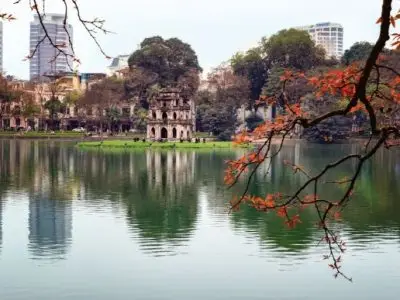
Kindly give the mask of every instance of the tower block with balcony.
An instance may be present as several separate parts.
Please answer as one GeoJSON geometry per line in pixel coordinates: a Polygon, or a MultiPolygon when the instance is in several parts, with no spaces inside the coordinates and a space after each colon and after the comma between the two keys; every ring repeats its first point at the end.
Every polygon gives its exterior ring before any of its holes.
{"type": "Polygon", "coordinates": [[[195,130],[195,115],[194,102],[182,94],[179,89],[171,88],[163,89],[158,93],[156,97],[151,100],[147,123],[147,139],[153,139],[157,140],[162,139],[175,140],[192,138],[192,135],[195,130]]]}

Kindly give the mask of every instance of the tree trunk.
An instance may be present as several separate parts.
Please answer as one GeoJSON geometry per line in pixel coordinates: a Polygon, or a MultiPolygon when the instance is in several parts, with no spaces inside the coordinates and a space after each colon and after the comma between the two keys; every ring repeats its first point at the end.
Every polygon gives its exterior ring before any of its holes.
{"type": "Polygon", "coordinates": [[[102,141],[103,139],[103,123],[101,119],[100,120],[100,135],[102,141]]]}

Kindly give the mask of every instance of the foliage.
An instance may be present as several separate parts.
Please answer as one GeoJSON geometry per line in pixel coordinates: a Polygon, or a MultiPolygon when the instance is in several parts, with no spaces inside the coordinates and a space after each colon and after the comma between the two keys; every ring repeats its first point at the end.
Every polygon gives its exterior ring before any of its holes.
{"type": "Polygon", "coordinates": [[[120,118],[120,111],[116,108],[118,104],[124,101],[125,91],[124,82],[113,77],[108,77],[92,85],[91,89],[87,90],[81,99],[79,99],[78,104],[81,107],[88,109],[96,108],[97,114],[100,120],[100,127],[104,126],[103,121],[106,121],[111,129],[113,124],[120,118]]]}
{"type": "Polygon", "coordinates": [[[29,131],[23,132],[23,135],[20,134],[15,132],[8,131],[0,131],[0,136],[3,137],[15,138],[22,139],[27,138],[31,139],[34,138],[38,138],[42,139],[43,138],[54,139],[61,138],[59,139],[66,138],[79,138],[83,137],[84,134],[79,132],[65,131],[56,131],[53,133],[44,132],[36,131],[29,131]]]}
{"type": "Polygon", "coordinates": [[[230,140],[234,133],[237,122],[237,109],[247,102],[249,98],[249,84],[246,78],[240,76],[236,76],[230,68],[225,65],[221,65],[210,73],[207,80],[208,90],[199,91],[195,99],[197,106],[196,118],[197,130],[211,132],[221,140],[230,140]]]}
{"type": "Polygon", "coordinates": [[[246,126],[248,129],[248,130],[252,131],[260,125],[264,120],[260,116],[255,113],[250,114],[245,120],[246,124],[246,126]]]}
{"type": "Polygon", "coordinates": [[[232,148],[236,146],[229,142],[208,142],[204,143],[202,142],[198,143],[190,142],[177,143],[173,142],[166,142],[162,143],[154,142],[143,142],[123,141],[113,140],[115,141],[91,142],[81,142],[76,145],[84,148],[94,147],[107,148],[150,148],[148,147],[155,148],[203,148],[207,149],[207,148],[211,149],[218,148],[232,148]]]}
{"type": "Polygon", "coordinates": [[[264,59],[262,51],[260,47],[255,48],[250,48],[247,52],[243,53],[236,53],[231,59],[231,65],[233,69],[235,75],[242,76],[247,78],[250,84],[250,89],[249,108],[252,109],[256,107],[255,101],[259,99],[262,89],[265,84],[267,78],[268,72],[268,68],[266,60],[264,59]]]}
{"type": "Polygon", "coordinates": [[[22,115],[27,119],[35,116],[39,114],[41,110],[39,105],[37,105],[31,97],[24,97],[24,99],[22,109],[22,115]]]}
{"type": "Polygon", "coordinates": [[[197,90],[198,86],[198,78],[196,86],[196,78],[202,70],[198,62],[197,55],[190,45],[177,38],[164,39],[159,36],[155,36],[144,39],[140,45],[140,48],[133,53],[128,60],[129,66],[131,70],[139,69],[141,71],[155,74],[157,84],[163,87],[177,86],[178,82],[181,86],[188,87],[188,92],[193,94],[193,91],[197,90]]]}
{"type": "Polygon", "coordinates": [[[11,103],[14,102],[19,102],[21,99],[24,93],[20,87],[18,86],[12,85],[8,79],[9,78],[3,77],[0,73],[0,129],[3,125],[3,115],[9,111],[11,112],[11,103]]]}
{"type": "Polygon", "coordinates": [[[64,112],[66,107],[57,97],[51,97],[51,99],[47,101],[44,105],[44,108],[49,111],[50,121],[50,125],[52,130],[56,130],[56,126],[55,121],[58,120],[60,114],[64,112]]]}
{"type": "Polygon", "coordinates": [[[236,109],[233,107],[226,106],[222,104],[217,104],[206,111],[203,116],[203,127],[204,131],[208,132],[212,132],[219,140],[231,140],[231,138],[234,134],[235,128],[237,124],[237,116],[236,109]]]}
{"type": "MultiPolygon", "coordinates": [[[[236,184],[241,176],[247,174],[247,183],[242,195],[231,199],[231,210],[238,210],[241,203],[247,203],[259,211],[274,212],[281,217],[289,228],[293,228],[301,222],[305,208],[314,209],[318,220],[318,226],[323,232],[322,240],[328,245],[328,253],[323,259],[330,259],[329,267],[333,270],[335,277],[342,276],[350,280],[342,271],[342,256],[346,249],[346,244],[334,228],[333,222],[340,221],[342,210],[352,201],[358,179],[362,169],[373,155],[382,147],[388,149],[400,145],[400,122],[386,123],[384,119],[379,118],[379,112],[393,120],[400,109],[400,74],[393,63],[396,52],[391,59],[382,55],[389,37],[390,26],[395,26],[396,20],[400,18],[400,12],[392,16],[392,0],[382,0],[382,11],[379,19],[380,31],[377,41],[363,64],[351,64],[345,68],[333,68],[322,74],[313,74],[286,69],[280,77],[280,94],[272,93],[261,98],[261,102],[277,104],[284,108],[283,112],[273,120],[262,123],[251,133],[244,132],[235,137],[235,143],[246,144],[262,138],[265,142],[257,149],[237,159],[229,161],[225,177],[226,184],[232,186],[236,184]],[[361,111],[368,117],[369,123],[370,139],[360,150],[342,153],[341,158],[326,165],[321,170],[308,170],[295,162],[284,161],[285,165],[297,176],[300,183],[294,191],[270,192],[259,194],[251,192],[250,186],[260,165],[267,163],[267,170],[277,159],[287,136],[294,132],[296,128],[301,127],[305,130],[315,129],[322,124],[340,118],[348,118],[361,111]],[[329,101],[333,98],[333,105],[321,105],[326,111],[312,113],[304,107],[309,99],[314,103],[329,101]],[[340,195],[333,199],[323,198],[323,190],[337,184],[340,188],[340,195]],[[352,167],[343,179],[343,174],[335,174],[334,170],[351,163],[352,167]],[[277,151],[270,146],[275,138],[281,139],[277,151]]],[[[294,30],[283,31],[272,37],[264,45],[272,63],[304,71],[315,65],[314,60],[304,56],[307,50],[313,52],[313,45],[304,35],[294,30]]],[[[400,47],[400,34],[395,33],[393,46],[400,47]]]]}
{"type": "Polygon", "coordinates": [[[355,62],[361,61],[365,61],[368,57],[372,50],[373,46],[371,43],[367,42],[355,42],[349,49],[345,50],[345,51],[341,59],[342,63],[347,66],[355,62]]]}
{"type": "Polygon", "coordinates": [[[81,92],[77,90],[75,90],[68,92],[65,96],[63,102],[64,103],[69,105],[73,105],[77,103],[81,98],[83,96],[81,92]]]}
{"type": "Polygon", "coordinates": [[[149,106],[148,99],[151,99],[153,95],[157,92],[158,88],[158,79],[159,77],[156,73],[143,69],[136,68],[131,70],[125,78],[124,85],[125,93],[128,99],[133,99],[137,101],[139,105],[148,110],[149,106]]]}
{"type": "Polygon", "coordinates": [[[238,108],[247,102],[249,98],[249,84],[248,80],[244,77],[235,75],[229,66],[224,65],[220,65],[211,72],[208,76],[208,86],[209,90],[215,93],[215,101],[238,108]]]}
{"type": "Polygon", "coordinates": [[[263,51],[266,53],[268,61],[273,65],[278,65],[282,67],[302,70],[306,70],[322,63],[325,58],[325,54],[322,48],[316,47],[309,34],[305,31],[294,29],[290,29],[286,30],[282,30],[267,39],[265,37],[262,42],[263,51]]]}
{"type": "Polygon", "coordinates": [[[135,108],[133,118],[133,122],[134,128],[135,128],[140,131],[144,131],[146,130],[147,120],[147,110],[146,110],[142,108],[135,108]]]}

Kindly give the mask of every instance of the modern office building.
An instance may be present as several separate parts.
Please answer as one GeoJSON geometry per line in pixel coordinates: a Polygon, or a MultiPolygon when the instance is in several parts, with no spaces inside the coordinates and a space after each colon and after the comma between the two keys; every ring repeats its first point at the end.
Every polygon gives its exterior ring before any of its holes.
{"type": "Polygon", "coordinates": [[[326,51],[327,57],[333,57],[340,58],[343,54],[343,26],[337,23],[326,22],[324,23],[318,23],[314,25],[310,25],[306,26],[296,27],[296,29],[304,30],[308,32],[317,45],[321,45],[326,51]]]}
{"type": "MultiPolygon", "coordinates": [[[[72,57],[67,57],[64,55],[57,56],[58,50],[54,48],[54,47],[47,38],[42,42],[40,43],[35,54],[30,61],[30,79],[39,79],[44,75],[50,75],[59,73],[72,71],[73,62],[72,57]]],[[[54,43],[58,45],[64,45],[63,50],[67,53],[72,54],[72,48],[69,40],[69,36],[73,39],[73,27],[69,24],[64,27],[64,14],[50,14],[50,13],[43,16],[43,23],[46,30],[54,43]]],[[[33,21],[30,25],[30,53],[32,53],[38,44],[43,38],[45,34],[43,27],[40,23],[39,18],[36,14],[33,21]]]]}
{"type": "Polygon", "coordinates": [[[0,74],[3,73],[3,25],[1,21],[0,22],[0,74]]]}
{"type": "Polygon", "coordinates": [[[49,257],[60,258],[67,253],[72,237],[72,207],[70,201],[63,201],[51,198],[45,193],[38,193],[30,196],[29,205],[29,250],[34,257],[49,257]]]}

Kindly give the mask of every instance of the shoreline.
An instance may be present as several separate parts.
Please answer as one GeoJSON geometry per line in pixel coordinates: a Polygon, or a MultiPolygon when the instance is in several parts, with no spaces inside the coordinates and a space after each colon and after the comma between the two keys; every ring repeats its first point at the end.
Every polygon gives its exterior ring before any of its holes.
{"type": "Polygon", "coordinates": [[[230,141],[222,142],[224,141],[211,141],[203,143],[203,142],[198,143],[192,142],[171,142],[144,142],[140,141],[136,142],[129,140],[108,140],[104,141],[85,141],[79,142],[75,145],[81,149],[148,149],[236,149],[251,148],[251,146],[245,146],[235,145],[230,141]]]}
{"type": "MultiPolygon", "coordinates": [[[[85,136],[79,133],[58,133],[54,134],[44,133],[36,133],[20,135],[21,134],[9,134],[0,133],[0,140],[31,140],[46,141],[50,140],[65,141],[73,141],[77,142],[77,146],[84,147],[99,147],[99,143],[103,143],[102,148],[124,148],[126,143],[128,147],[139,148],[150,148],[150,144],[155,148],[174,148],[173,144],[178,148],[251,148],[251,146],[239,145],[238,146],[232,145],[232,141],[208,141],[205,143],[186,142],[180,143],[179,141],[157,142],[141,142],[143,141],[135,142],[133,140],[136,136],[85,136]],[[211,146],[216,143],[216,146],[211,146]],[[136,144],[133,147],[132,144],[136,144]]],[[[369,137],[353,137],[339,143],[325,144],[327,145],[361,143],[369,140],[369,137]]],[[[285,138],[284,145],[289,145],[301,142],[302,143],[308,143],[312,144],[317,143],[298,138],[285,138]]],[[[281,143],[281,137],[274,137],[271,144],[276,145],[281,143]]],[[[256,146],[262,144],[267,140],[264,139],[253,141],[252,145],[256,146]]]]}

